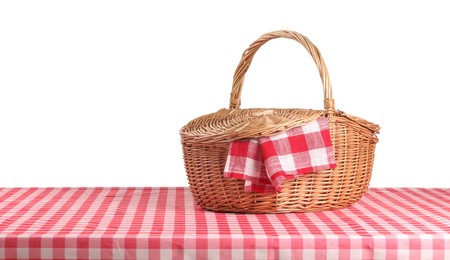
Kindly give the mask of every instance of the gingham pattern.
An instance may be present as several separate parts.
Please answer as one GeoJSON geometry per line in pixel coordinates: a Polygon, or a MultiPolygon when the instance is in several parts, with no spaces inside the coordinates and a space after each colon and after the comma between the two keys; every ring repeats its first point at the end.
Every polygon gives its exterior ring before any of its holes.
{"type": "Polygon", "coordinates": [[[325,117],[321,117],[303,126],[294,128],[273,136],[240,140],[235,141],[230,144],[224,172],[225,177],[241,179],[245,180],[245,190],[250,191],[268,193],[282,190],[280,184],[287,179],[292,179],[300,175],[328,169],[334,169],[336,164],[330,134],[328,121],[325,117]]]}
{"type": "Polygon", "coordinates": [[[270,214],[238,214],[209,212],[195,206],[189,188],[0,188],[0,259],[196,259],[437,259],[450,259],[450,189],[415,189],[373,188],[354,206],[340,210],[310,213],[270,214]]]}

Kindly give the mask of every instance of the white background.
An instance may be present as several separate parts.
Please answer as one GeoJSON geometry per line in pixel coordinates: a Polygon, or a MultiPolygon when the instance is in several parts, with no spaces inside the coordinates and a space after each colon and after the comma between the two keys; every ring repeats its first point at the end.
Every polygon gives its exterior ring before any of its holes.
{"type": "MultiPolygon", "coordinates": [[[[295,30],[308,36],[320,49],[330,72],[337,108],[382,125],[371,186],[412,187],[450,187],[448,122],[449,102],[450,19],[446,1],[259,1],[89,1],[1,1],[0,6],[0,186],[187,186],[178,131],[186,123],[195,117],[227,107],[233,73],[245,48],[265,32],[281,29],[295,30]]],[[[319,77],[312,60],[300,45],[292,41],[279,39],[268,43],[258,52],[247,75],[242,98],[242,107],[273,107],[322,108],[322,92],[319,77]]]]}

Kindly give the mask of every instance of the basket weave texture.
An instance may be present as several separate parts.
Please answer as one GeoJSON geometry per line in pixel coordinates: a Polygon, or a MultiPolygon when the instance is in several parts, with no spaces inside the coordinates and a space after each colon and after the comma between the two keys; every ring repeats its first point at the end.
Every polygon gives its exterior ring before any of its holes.
{"type": "Polygon", "coordinates": [[[197,204],[203,208],[215,211],[251,213],[275,213],[317,211],[347,207],[359,200],[367,190],[370,182],[374,158],[375,146],[378,140],[376,134],[379,130],[379,126],[357,117],[335,110],[331,84],[326,66],[318,49],[309,39],[298,33],[290,31],[275,31],[263,35],[245,51],[234,75],[229,109],[221,109],[214,113],[202,116],[191,121],[180,130],[185,166],[190,187],[197,204]],[[244,191],[244,181],[223,177],[229,144],[233,141],[244,138],[254,138],[276,134],[312,121],[321,116],[327,117],[330,123],[330,131],[337,165],[335,169],[311,173],[283,182],[281,192],[267,194],[244,191]],[[276,38],[289,38],[302,44],[311,55],[319,71],[323,86],[324,98],[324,110],[298,109],[264,109],[260,108],[240,109],[240,98],[244,77],[256,52],[265,42],[276,38]]]}

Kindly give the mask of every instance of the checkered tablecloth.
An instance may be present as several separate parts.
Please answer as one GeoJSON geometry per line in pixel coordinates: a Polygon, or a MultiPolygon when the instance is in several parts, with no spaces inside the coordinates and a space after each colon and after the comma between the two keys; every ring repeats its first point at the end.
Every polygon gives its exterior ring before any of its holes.
{"type": "Polygon", "coordinates": [[[189,188],[0,188],[0,259],[295,259],[450,259],[450,189],[418,189],[372,188],[360,201],[350,208],[340,210],[312,213],[270,214],[245,214],[217,213],[203,210],[195,206],[189,188]]]}

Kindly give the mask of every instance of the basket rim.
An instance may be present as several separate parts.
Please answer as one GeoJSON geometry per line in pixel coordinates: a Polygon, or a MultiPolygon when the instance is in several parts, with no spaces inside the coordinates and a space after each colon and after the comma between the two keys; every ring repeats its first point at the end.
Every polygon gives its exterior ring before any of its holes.
{"type": "Polygon", "coordinates": [[[201,143],[222,142],[229,142],[240,139],[274,135],[292,128],[304,125],[322,116],[327,117],[329,121],[344,122],[343,119],[351,126],[365,132],[365,135],[377,141],[378,139],[375,134],[379,134],[380,126],[364,119],[351,115],[339,110],[333,115],[327,114],[326,110],[320,110],[293,108],[260,108],[230,109],[222,108],[215,112],[197,117],[189,122],[181,128],[179,132],[182,138],[201,143]]]}

